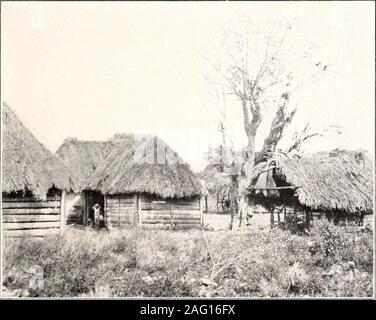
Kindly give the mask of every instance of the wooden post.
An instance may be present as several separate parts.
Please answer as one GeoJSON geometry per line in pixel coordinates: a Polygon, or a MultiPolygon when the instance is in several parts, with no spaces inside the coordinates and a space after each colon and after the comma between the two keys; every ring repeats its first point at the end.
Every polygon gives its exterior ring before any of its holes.
{"type": "Polygon", "coordinates": [[[104,218],[105,228],[108,230],[107,212],[107,197],[108,196],[104,195],[104,218]]]}
{"type": "Polygon", "coordinates": [[[275,227],[274,226],[274,209],[271,209],[270,214],[270,220],[271,228],[275,227]]]}
{"type": "MultiPolygon", "coordinates": [[[[203,213],[202,202],[202,198],[201,196],[199,202],[200,218],[200,225],[203,226],[203,213]]],[[[207,198],[205,195],[205,199],[207,200],[207,198]]],[[[207,206],[207,201],[206,204],[207,206]]]]}
{"type": "Polygon", "coordinates": [[[173,209],[173,204],[171,201],[170,206],[170,219],[171,217],[170,224],[170,229],[173,230],[174,228],[173,214],[174,208],[173,209]]]}
{"type": "Polygon", "coordinates": [[[141,202],[141,198],[139,194],[137,194],[137,204],[136,204],[138,219],[138,224],[141,228],[142,224],[142,213],[141,202]]]}
{"type": "Polygon", "coordinates": [[[310,216],[309,211],[307,208],[305,214],[306,212],[306,228],[309,229],[310,225],[310,216]]]}
{"type": "Polygon", "coordinates": [[[66,195],[66,191],[64,190],[62,190],[60,204],[60,234],[61,236],[64,232],[65,226],[65,207],[66,195]]]}
{"type": "Polygon", "coordinates": [[[208,197],[206,194],[205,199],[205,212],[208,213],[208,197]]]}
{"type": "Polygon", "coordinates": [[[87,226],[88,222],[88,218],[87,201],[87,193],[84,191],[82,191],[83,199],[83,204],[84,202],[83,209],[83,225],[86,226],[87,226]]]}
{"type": "Polygon", "coordinates": [[[118,197],[118,225],[120,229],[121,226],[120,216],[121,212],[121,208],[120,196],[120,194],[118,197]]]}

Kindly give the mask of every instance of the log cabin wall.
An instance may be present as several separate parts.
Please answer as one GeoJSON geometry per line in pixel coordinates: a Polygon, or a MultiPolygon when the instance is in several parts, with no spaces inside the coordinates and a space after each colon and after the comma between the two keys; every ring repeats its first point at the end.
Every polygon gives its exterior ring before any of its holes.
{"type": "Polygon", "coordinates": [[[135,225],[135,218],[137,211],[137,195],[126,195],[106,195],[106,202],[105,207],[106,205],[107,222],[114,226],[119,227],[127,226],[131,225],[135,225]]]}
{"type": "Polygon", "coordinates": [[[202,205],[199,198],[191,199],[157,199],[143,195],[140,199],[140,220],[142,227],[149,229],[154,229],[177,230],[199,228],[202,224],[202,205]]]}
{"type": "Polygon", "coordinates": [[[64,218],[64,209],[65,193],[60,192],[53,195],[47,196],[46,200],[38,200],[32,197],[24,197],[4,195],[2,197],[2,230],[5,237],[20,237],[24,236],[39,237],[43,237],[47,235],[61,233],[64,228],[63,224],[64,218]]]}
{"type": "Polygon", "coordinates": [[[191,199],[165,199],[144,195],[106,195],[106,202],[107,221],[113,226],[119,227],[132,226],[141,226],[146,229],[176,230],[198,228],[202,225],[202,205],[199,198],[191,199]]]}

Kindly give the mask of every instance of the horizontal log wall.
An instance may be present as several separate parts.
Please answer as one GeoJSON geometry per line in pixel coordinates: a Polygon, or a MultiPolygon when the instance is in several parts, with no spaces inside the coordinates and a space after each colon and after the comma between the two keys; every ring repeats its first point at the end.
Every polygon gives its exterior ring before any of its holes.
{"type": "Polygon", "coordinates": [[[42,237],[50,234],[59,233],[60,228],[61,206],[61,196],[56,195],[54,196],[48,196],[45,201],[39,201],[33,198],[11,197],[2,197],[2,230],[5,237],[33,236],[38,237],[42,237]]]}
{"type": "Polygon", "coordinates": [[[141,207],[140,213],[141,217],[140,217],[142,227],[148,229],[155,229],[176,230],[198,228],[202,225],[201,221],[200,200],[196,199],[178,199],[168,200],[160,199],[159,201],[142,195],[140,203],[141,207]]]}
{"type": "Polygon", "coordinates": [[[107,195],[106,198],[106,205],[107,221],[114,226],[118,226],[119,227],[127,225],[135,225],[135,214],[137,209],[136,204],[136,195],[107,195]]]}

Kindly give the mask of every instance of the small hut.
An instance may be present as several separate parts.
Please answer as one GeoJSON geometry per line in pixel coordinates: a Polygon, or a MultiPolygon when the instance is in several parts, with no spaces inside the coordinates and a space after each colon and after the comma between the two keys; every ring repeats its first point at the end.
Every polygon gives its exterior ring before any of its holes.
{"type": "Polygon", "coordinates": [[[54,156],[47,148],[42,145],[22,123],[8,105],[3,102],[2,107],[2,226],[5,236],[21,236],[26,235],[39,237],[64,230],[63,224],[65,201],[65,190],[69,190],[72,186],[68,170],[61,161],[54,156]]]}
{"type": "Polygon", "coordinates": [[[95,141],[79,140],[75,138],[66,138],[55,154],[70,169],[74,182],[75,188],[66,194],[66,223],[71,224],[83,224],[87,226],[89,214],[85,215],[86,211],[90,213],[90,209],[95,203],[99,203],[103,209],[103,199],[102,195],[96,192],[90,192],[84,190],[89,179],[91,178],[95,171],[108,155],[120,145],[125,149],[133,147],[137,143],[137,139],[134,135],[128,134],[117,134],[113,137],[104,141],[95,141]]]}
{"type": "Polygon", "coordinates": [[[230,195],[232,183],[230,175],[221,169],[221,165],[217,164],[208,164],[200,175],[200,176],[204,183],[207,190],[207,195],[205,195],[204,212],[211,213],[223,213],[229,210],[231,196],[230,195]]]}
{"type": "Polygon", "coordinates": [[[365,216],[373,216],[373,163],[367,152],[349,151],[336,149],[330,152],[319,152],[309,156],[292,158],[282,154],[276,154],[272,159],[255,165],[249,196],[250,201],[254,206],[254,211],[262,211],[270,213],[271,225],[276,223],[303,222],[307,225],[315,217],[320,218],[324,216],[338,223],[346,223],[351,220],[361,225],[365,216]]]}
{"type": "Polygon", "coordinates": [[[130,150],[126,148],[119,148],[113,151],[104,161],[96,171],[87,186],[88,190],[99,192],[104,196],[105,217],[109,223],[115,226],[125,226],[136,225],[153,229],[184,229],[200,227],[202,223],[202,210],[201,201],[202,186],[198,177],[193,173],[188,164],[183,161],[177,153],[172,150],[160,139],[152,136],[130,150]]]}

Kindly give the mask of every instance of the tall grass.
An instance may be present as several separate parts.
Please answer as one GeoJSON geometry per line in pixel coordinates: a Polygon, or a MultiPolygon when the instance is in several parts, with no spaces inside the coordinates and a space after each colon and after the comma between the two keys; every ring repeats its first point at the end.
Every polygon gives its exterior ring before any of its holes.
{"type": "Polygon", "coordinates": [[[34,265],[41,265],[44,271],[44,289],[29,289],[29,295],[34,296],[126,297],[143,296],[147,297],[182,296],[226,297],[243,296],[263,297],[270,296],[282,297],[287,296],[372,296],[373,236],[371,231],[360,231],[355,227],[338,227],[325,222],[317,222],[309,236],[294,235],[287,231],[277,230],[251,230],[245,233],[192,231],[186,232],[151,231],[129,229],[112,231],[110,234],[69,230],[64,236],[52,236],[40,241],[28,239],[13,240],[9,239],[3,243],[3,273],[4,285],[10,290],[24,289],[28,287],[30,275],[24,272],[34,265]]]}

